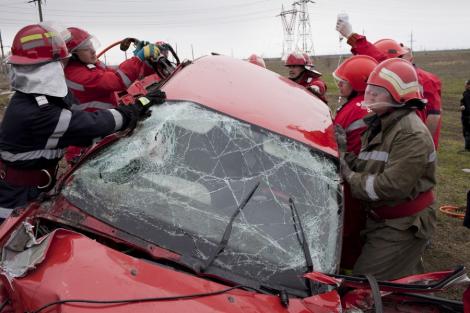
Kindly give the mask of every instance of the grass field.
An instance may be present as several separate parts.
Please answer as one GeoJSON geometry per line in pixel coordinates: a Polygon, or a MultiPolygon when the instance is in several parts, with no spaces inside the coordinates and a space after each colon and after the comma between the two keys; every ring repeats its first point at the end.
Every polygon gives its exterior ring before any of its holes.
{"type": "MultiPolygon", "coordinates": [[[[443,119],[438,157],[438,183],[437,187],[438,205],[450,204],[460,206],[465,206],[466,191],[470,189],[470,174],[462,172],[462,168],[470,168],[470,153],[463,154],[457,152],[463,148],[463,141],[460,120],[459,102],[464,88],[464,82],[470,78],[470,50],[415,52],[415,60],[416,64],[426,70],[437,74],[442,80],[443,119]]],[[[463,227],[461,220],[451,218],[439,213],[437,231],[425,255],[426,271],[432,271],[450,268],[458,264],[462,264],[470,268],[470,230],[463,227]]],[[[334,110],[337,103],[338,93],[331,74],[338,64],[338,56],[321,56],[314,60],[317,70],[323,73],[323,77],[328,86],[328,99],[334,110]]],[[[284,76],[287,72],[279,59],[267,59],[266,63],[268,68],[284,76]]],[[[0,96],[0,113],[7,100],[7,96],[0,96]]],[[[0,89],[4,89],[7,85],[5,79],[0,76],[0,89]]],[[[446,294],[452,297],[458,298],[462,291],[456,291],[446,294]]]]}

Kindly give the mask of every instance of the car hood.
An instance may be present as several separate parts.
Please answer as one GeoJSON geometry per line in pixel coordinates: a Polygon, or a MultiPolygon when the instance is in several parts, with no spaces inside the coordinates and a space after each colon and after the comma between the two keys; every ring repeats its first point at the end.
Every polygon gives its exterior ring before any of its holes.
{"type": "MultiPolygon", "coordinates": [[[[81,300],[112,300],[168,297],[215,292],[228,288],[224,285],[166,267],[159,264],[129,256],[109,248],[79,233],[63,229],[58,229],[34,243],[28,242],[32,247],[19,251],[13,251],[19,246],[17,241],[5,247],[2,263],[3,294],[10,294],[15,311],[33,312],[42,306],[52,302],[70,299],[81,300]]],[[[338,312],[340,301],[338,294],[334,291],[301,300],[292,299],[288,309],[282,306],[279,297],[236,289],[217,295],[174,301],[152,301],[112,305],[76,303],[53,305],[52,309],[56,312],[87,312],[94,311],[119,313],[120,312],[184,312],[190,310],[194,312],[307,312],[338,312]]],[[[29,232],[23,228],[19,228],[20,237],[29,232]]],[[[50,308],[40,312],[50,312],[50,308]]]]}

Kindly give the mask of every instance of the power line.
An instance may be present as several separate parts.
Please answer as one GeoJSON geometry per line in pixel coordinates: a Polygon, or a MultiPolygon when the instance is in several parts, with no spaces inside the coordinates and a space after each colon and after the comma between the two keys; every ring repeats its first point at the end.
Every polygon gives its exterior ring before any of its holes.
{"type": "Polygon", "coordinates": [[[38,4],[39,18],[40,22],[43,22],[43,17],[41,3],[42,5],[42,0],[31,0],[27,2],[29,3],[33,3],[33,2],[38,4]]]}

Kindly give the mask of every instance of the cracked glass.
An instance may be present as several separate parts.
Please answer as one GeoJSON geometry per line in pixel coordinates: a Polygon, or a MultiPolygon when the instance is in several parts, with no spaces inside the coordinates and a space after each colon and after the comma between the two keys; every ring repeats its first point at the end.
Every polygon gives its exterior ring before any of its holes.
{"type": "Polygon", "coordinates": [[[131,234],[182,255],[181,261],[195,270],[202,270],[232,281],[278,289],[282,288],[300,295],[305,295],[308,283],[301,277],[307,270],[306,256],[301,244],[300,228],[295,225],[289,198],[294,202],[308,243],[314,270],[329,273],[337,272],[342,221],[340,183],[337,165],[332,158],[301,143],[213,111],[191,102],[168,103],[152,108],[152,115],[140,124],[132,136],[124,138],[100,152],[89,160],[74,173],[74,179],[62,192],[70,202],[92,215],[131,234]],[[233,226],[227,245],[207,269],[204,265],[217,248],[232,216],[257,183],[258,187],[245,206],[234,219],[233,226]]]}

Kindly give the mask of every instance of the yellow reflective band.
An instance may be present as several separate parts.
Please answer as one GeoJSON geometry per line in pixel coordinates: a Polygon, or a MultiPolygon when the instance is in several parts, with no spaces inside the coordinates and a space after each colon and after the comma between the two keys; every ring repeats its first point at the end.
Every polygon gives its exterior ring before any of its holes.
{"type": "Polygon", "coordinates": [[[46,37],[50,37],[48,38],[52,37],[57,36],[57,33],[55,32],[48,32],[44,33],[45,38],[46,37]]]}
{"type": "Polygon", "coordinates": [[[39,34],[33,34],[20,38],[20,42],[23,43],[30,42],[28,41],[38,40],[43,38],[43,36],[50,38],[51,37],[57,36],[57,33],[53,32],[45,32],[47,33],[39,34]]]}
{"type": "Polygon", "coordinates": [[[150,103],[150,100],[148,98],[144,97],[140,97],[139,100],[143,106],[145,106],[150,103]]]}
{"type": "Polygon", "coordinates": [[[23,43],[24,43],[34,40],[43,39],[42,34],[34,34],[26,36],[25,36],[21,38],[20,37],[20,42],[23,43]]]}

